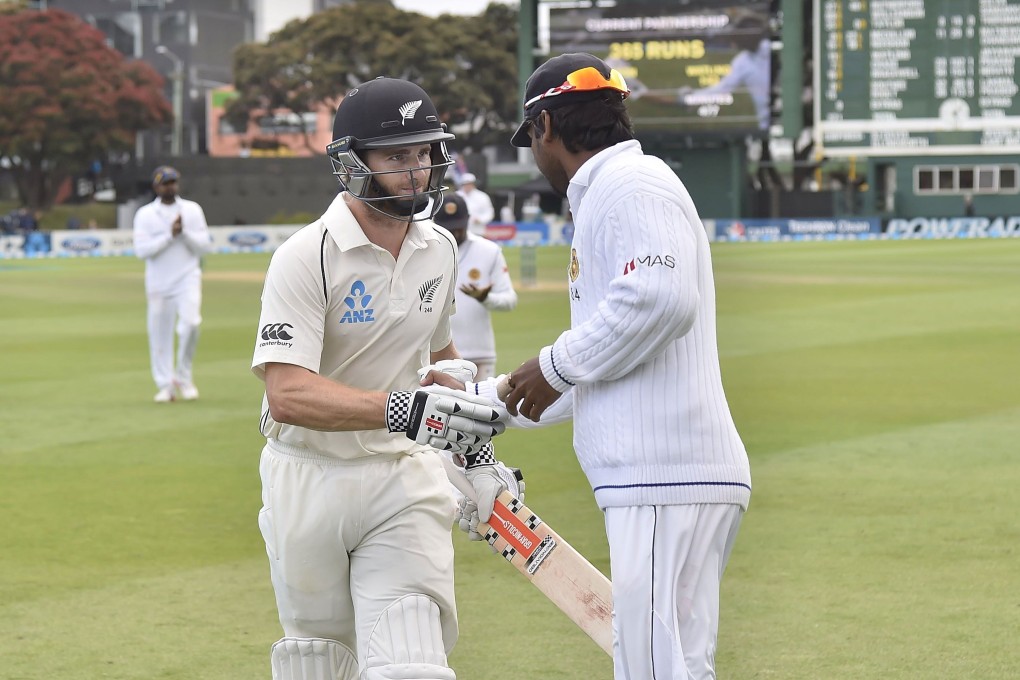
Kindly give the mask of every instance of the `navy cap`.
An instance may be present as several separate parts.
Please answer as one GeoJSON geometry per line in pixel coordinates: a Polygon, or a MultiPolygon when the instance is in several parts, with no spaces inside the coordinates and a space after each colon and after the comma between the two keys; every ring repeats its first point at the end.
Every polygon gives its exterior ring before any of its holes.
{"type": "Polygon", "coordinates": [[[524,108],[524,119],[511,138],[512,146],[527,148],[531,146],[531,139],[528,132],[531,122],[541,111],[579,102],[600,99],[607,89],[618,92],[626,99],[630,91],[620,73],[606,64],[602,59],[587,53],[565,53],[552,58],[541,65],[529,78],[525,87],[524,108]]]}
{"type": "Polygon", "coordinates": [[[152,178],[153,185],[161,185],[173,181],[179,180],[180,175],[176,169],[168,165],[164,165],[156,168],[153,173],[152,178]]]}
{"type": "Polygon", "coordinates": [[[469,221],[469,215],[466,203],[461,195],[454,193],[450,193],[444,197],[443,203],[433,219],[438,224],[450,230],[466,229],[469,221]]]}

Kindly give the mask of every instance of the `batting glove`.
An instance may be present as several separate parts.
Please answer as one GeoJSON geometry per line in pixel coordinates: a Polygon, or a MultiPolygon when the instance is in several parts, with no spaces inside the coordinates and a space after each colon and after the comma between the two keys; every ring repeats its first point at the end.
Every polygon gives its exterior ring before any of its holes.
{"type": "Polygon", "coordinates": [[[436,363],[424,367],[418,371],[419,379],[423,378],[432,370],[449,375],[462,383],[466,383],[474,379],[477,372],[477,366],[472,362],[462,359],[454,359],[450,360],[442,360],[436,363]]]}
{"type": "Polygon", "coordinates": [[[477,502],[466,498],[461,501],[459,511],[458,526],[467,533],[472,540],[481,540],[476,528],[479,522],[488,522],[492,514],[495,499],[505,490],[509,490],[511,494],[523,501],[525,484],[520,470],[508,467],[495,459],[491,442],[478,453],[465,456],[466,461],[465,474],[475,491],[477,502]]]}
{"type": "Polygon", "coordinates": [[[387,399],[386,420],[389,432],[405,432],[407,437],[418,443],[463,456],[476,453],[494,436],[504,432],[506,417],[494,408],[494,404],[489,399],[436,385],[432,385],[413,391],[392,391],[387,399]]]}

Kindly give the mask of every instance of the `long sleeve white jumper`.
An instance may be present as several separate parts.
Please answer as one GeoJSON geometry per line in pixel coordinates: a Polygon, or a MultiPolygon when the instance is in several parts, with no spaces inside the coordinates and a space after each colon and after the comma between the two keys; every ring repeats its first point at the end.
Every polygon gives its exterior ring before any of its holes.
{"type": "Polygon", "coordinates": [[[539,354],[544,377],[559,391],[573,391],[574,447],[600,507],[654,504],[736,503],[746,509],[752,488],[747,454],[733,422],[723,388],[716,340],[715,295],[711,257],[707,235],[688,192],[673,171],[660,159],[644,154],[637,140],[610,146],[584,163],[570,181],[567,193],[575,224],[568,275],[572,327],[539,354]]]}
{"type": "Polygon", "coordinates": [[[165,294],[173,291],[186,281],[192,282],[200,278],[200,257],[212,249],[212,241],[204,212],[198,203],[177,197],[173,204],[165,204],[158,198],[138,209],[134,219],[133,232],[134,251],[137,257],[146,260],[145,283],[148,294],[165,294]],[[172,233],[172,223],[181,216],[182,232],[175,238],[172,233]]]}

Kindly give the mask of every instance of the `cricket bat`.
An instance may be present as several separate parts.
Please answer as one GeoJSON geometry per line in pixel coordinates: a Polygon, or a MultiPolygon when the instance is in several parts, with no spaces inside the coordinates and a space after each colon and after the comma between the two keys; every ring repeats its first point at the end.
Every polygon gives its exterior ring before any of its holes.
{"type": "MultiPolygon", "coordinates": [[[[612,590],[611,581],[546,524],[528,507],[505,490],[495,501],[493,513],[489,523],[479,523],[477,531],[508,561],[608,654],[612,656],[613,641],[612,626],[612,590]]],[[[476,500],[475,490],[461,468],[442,456],[447,473],[454,486],[470,499],[476,500]]]]}

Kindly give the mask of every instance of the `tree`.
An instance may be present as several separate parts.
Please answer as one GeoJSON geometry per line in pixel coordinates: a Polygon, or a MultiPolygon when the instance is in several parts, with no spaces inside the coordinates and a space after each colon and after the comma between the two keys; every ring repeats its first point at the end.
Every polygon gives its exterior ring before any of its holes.
{"type": "Polygon", "coordinates": [[[300,115],[323,105],[334,106],[343,94],[356,85],[380,75],[411,80],[422,86],[431,96],[445,122],[463,127],[453,147],[483,146],[497,140],[504,143],[518,113],[517,72],[517,9],[493,2],[479,17],[447,16],[433,18],[395,8],[388,0],[364,0],[333,8],[290,23],[264,42],[240,46],[234,53],[235,86],[240,96],[228,107],[227,118],[236,129],[245,129],[255,112],[287,109],[300,115]]]}
{"type": "Polygon", "coordinates": [[[0,157],[10,163],[20,199],[28,208],[49,208],[63,180],[86,169],[91,162],[133,149],[136,133],[171,121],[171,108],[163,94],[163,79],[153,68],[139,61],[126,61],[120,53],[106,44],[104,34],[71,14],[58,10],[0,13],[0,145],[0,157]]]}

